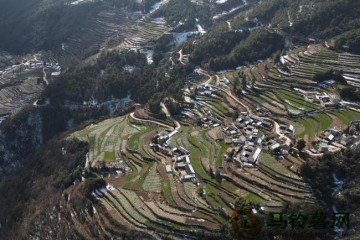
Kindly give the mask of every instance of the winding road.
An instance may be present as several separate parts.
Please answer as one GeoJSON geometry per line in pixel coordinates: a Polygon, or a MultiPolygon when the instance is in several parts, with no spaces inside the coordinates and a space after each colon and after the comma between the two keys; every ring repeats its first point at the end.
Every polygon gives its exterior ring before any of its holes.
{"type": "Polygon", "coordinates": [[[178,52],[179,56],[179,59],[178,59],[181,64],[184,65],[186,64],[183,62],[183,57],[182,50],[181,48],[178,52]]]}
{"type": "MultiPolygon", "coordinates": [[[[244,107],[249,114],[250,117],[254,115],[252,111],[248,106],[243,103],[230,91],[226,89],[224,89],[220,87],[215,87],[214,85],[214,88],[218,89],[224,92],[225,93],[235,101],[239,104],[244,107]]],[[[272,119],[267,118],[263,118],[264,120],[268,120],[274,123],[275,130],[276,134],[278,134],[280,138],[281,139],[285,139],[285,144],[289,146],[292,142],[292,141],[289,137],[282,133],[280,126],[277,122],[272,119]]]]}
{"type": "Polygon", "coordinates": [[[42,68],[43,72],[43,79],[45,82],[47,87],[48,84],[49,86],[49,80],[48,82],[46,71],[45,73],[45,68],[44,67],[42,68]]]}
{"type": "Polygon", "coordinates": [[[169,134],[171,136],[178,132],[178,131],[181,127],[180,123],[173,118],[172,117],[170,113],[164,103],[160,102],[162,103],[160,103],[162,111],[165,113],[166,117],[167,117],[173,121],[175,125],[174,131],[173,132],[169,134]]]}
{"type": "Polygon", "coordinates": [[[143,122],[147,122],[156,124],[163,127],[172,129],[173,127],[170,126],[163,123],[151,120],[141,119],[134,116],[135,112],[131,112],[133,113],[130,113],[130,117],[137,121],[143,122]]]}

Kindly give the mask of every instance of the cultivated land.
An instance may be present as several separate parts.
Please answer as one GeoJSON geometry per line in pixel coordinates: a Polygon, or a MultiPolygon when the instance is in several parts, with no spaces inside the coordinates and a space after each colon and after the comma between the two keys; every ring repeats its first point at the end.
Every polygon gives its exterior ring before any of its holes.
{"type": "Polygon", "coordinates": [[[18,112],[26,105],[35,101],[40,94],[49,83],[53,77],[61,73],[61,68],[55,59],[46,52],[22,57],[14,56],[0,52],[0,122],[8,116],[12,115],[18,112]]]}
{"type": "MultiPolygon", "coordinates": [[[[178,236],[182,233],[211,232],[219,229],[228,222],[237,199],[242,198],[257,205],[267,212],[281,209],[287,203],[295,203],[314,202],[311,190],[298,173],[304,161],[304,153],[311,158],[320,156],[326,151],[340,151],[344,146],[338,143],[342,138],[342,131],[353,121],[360,120],[360,112],[349,103],[339,101],[337,83],[327,83],[317,84],[312,82],[307,68],[313,69],[320,63],[321,72],[333,67],[334,61],[327,62],[325,57],[338,58],[339,54],[318,46],[315,53],[308,50],[291,57],[297,61],[288,65],[273,65],[269,62],[212,75],[202,70],[196,70],[204,74],[205,82],[189,78],[184,94],[180,117],[174,118],[168,113],[165,104],[163,110],[167,116],[167,120],[161,121],[149,118],[146,110],[140,109],[128,115],[103,121],[76,132],[70,136],[89,142],[91,149],[88,155],[88,166],[113,169],[99,173],[108,183],[106,195],[97,193],[97,198],[115,215],[125,220],[136,229],[153,229],[160,233],[172,233],[178,236]],[[242,75],[251,80],[239,95],[235,95],[235,79],[242,75]],[[305,151],[299,156],[297,148],[292,147],[300,137],[307,141],[305,151]],[[334,140],[327,140],[335,132],[339,132],[334,140]],[[288,67],[289,73],[282,70],[284,66],[288,67]],[[268,70],[263,71],[266,63],[268,70]],[[257,155],[255,149],[260,149],[257,155]]],[[[358,57],[346,55],[349,59],[358,57]]]]}

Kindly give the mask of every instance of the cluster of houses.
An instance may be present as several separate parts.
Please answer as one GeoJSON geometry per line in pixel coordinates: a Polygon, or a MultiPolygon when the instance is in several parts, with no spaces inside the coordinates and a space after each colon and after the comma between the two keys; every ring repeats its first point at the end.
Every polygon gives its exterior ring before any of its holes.
{"type": "Polygon", "coordinates": [[[219,84],[221,87],[229,89],[229,85],[230,81],[225,77],[223,77],[223,78],[219,80],[219,84]]]}
{"type": "Polygon", "coordinates": [[[332,131],[330,136],[327,137],[328,139],[332,137],[336,140],[343,146],[347,148],[349,148],[353,150],[357,149],[360,145],[360,121],[353,121],[349,126],[346,132],[347,133],[342,133],[342,135],[340,131],[335,131],[337,132],[332,131]]]}
{"type": "Polygon", "coordinates": [[[310,152],[314,153],[319,153],[334,152],[339,151],[346,148],[355,149],[360,146],[360,122],[355,120],[349,127],[346,131],[342,131],[334,127],[328,129],[319,134],[319,144],[317,144],[317,148],[310,149],[310,152]]]}
{"type": "Polygon", "coordinates": [[[210,127],[217,127],[221,125],[223,121],[212,115],[212,113],[208,110],[206,110],[206,116],[200,119],[200,122],[201,126],[205,128],[210,127]]]}
{"type": "Polygon", "coordinates": [[[285,145],[284,145],[280,143],[277,140],[273,139],[272,139],[267,142],[267,148],[272,155],[276,157],[276,159],[281,160],[282,160],[287,156],[289,155],[289,146],[285,145]]]}
{"type": "MultiPolygon", "coordinates": [[[[319,152],[324,153],[331,151],[339,150],[342,149],[338,146],[334,146],[338,140],[339,140],[341,135],[341,131],[335,128],[329,128],[320,134],[320,136],[319,136],[321,140],[319,145],[318,146],[318,153],[319,152]]],[[[314,149],[309,150],[314,153],[316,153],[317,151],[314,149]]]]}
{"type": "Polygon", "coordinates": [[[173,158],[175,165],[175,170],[178,171],[179,175],[183,181],[188,181],[195,178],[195,172],[191,164],[190,159],[190,152],[188,151],[184,148],[180,146],[172,149],[173,152],[175,156],[173,158]]]}
{"type": "Polygon", "coordinates": [[[61,68],[57,62],[50,62],[34,59],[32,60],[24,61],[24,62],[17,64],[12,65],[8,67],[2,71],[0,71],[0,76],[6,76],[20,72],[29,71],[31,70],[42,69],[49,71],[50,71],[52,76],[56,76],[60,75],[61,71],[61,68]]]}
{"type": "Polygon", "coordinates": [[[313,103],[322,105],[322,106],[326,107],[330,107],[332,106],[340,100],[338,99],[337,99],[333,96],[331,96],[324,92],[321,93],[317,91],[308,91],[301,89],[297,88],[293,89],[295,90],[303,95],[305,99],[306,100],[313,103]]]}
{"type": "Polygon", "coordinates": [[[156,152],[160,152],[165,155],[172,157],[174,155],[169,146],[167,142],[170,138],[169,133],[168,131],[165,131],[160,134],[157,134],[157,135],[153,137],[151,144],[150,142],[150,147],[156,152]]]}
{"type": "Polygon", "coordinates": [[[287,135],[288,134],[295,134],[295,129],[293,125],[289,124],[290,125],[280,124],[280,129],[282,132],[282,133],[287,135]]]}
{"type": "Polygon", "coordinates": [[[214,90],[212,86],[208,84],[201,84],[197,86],[196,91],[198,95],[203,96],[212,96],[213,92],[214,92],[214,90]]]}
{"type": "MultiPolygon", "coordinates": [[[[241,167],[253,167],[256,163],[259,157],[262,150],[262,144],[266,136],[261,132],[261,128],[271,130],[273,126],[272,122],[263,119],[257,116],[249,116],[247,112],[241,112],[239,116],[233,124],[226,126],[223,130],[228,137],[224,139],[226,144],[233,144],[239,148],[234,149],[236,154],[231,154],[231,158],[241,167]]],[[[230,158],[228,153],[224,155],[225,160],[226,159],[230,158]]]]}
{"type": "Polygon", "coordinates": [[[166,166],[166,173],[172,173],[175,169],[182,181],[188,181],[196,178],[195,172],[191,164],[190,159],[190,152],[181,146],[171,148],[168,143],[168,141],[174,132],[164,131],[163,132],[154,136],[151,143],[150,142],[150,147],[156,152],[160,152],[168,156],[172,157],[173,162],[167,165],[166,166]]]}

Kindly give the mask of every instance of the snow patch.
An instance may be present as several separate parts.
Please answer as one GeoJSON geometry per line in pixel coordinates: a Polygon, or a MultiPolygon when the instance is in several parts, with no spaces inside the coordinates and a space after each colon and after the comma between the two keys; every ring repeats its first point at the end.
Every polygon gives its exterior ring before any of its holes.
{"type": "Polygon", "coordinates": [[[205,34],[206,32],[201,25],[198,24],[196,25],[199,33],[201,34],[205,34]]]}
{"type": "Polygon", "coordinates": [[[159,8],[168,2],[168,0],[163,0],[161,1],[156,3],[152,6],[150,12],[148,13],[152,13],[159,9],[159,8]]]}
{"type": "Polygon", "coordinates": [[[230,14],[246,6],[247,5],[242,5],[237,7],[230,9],[232,10],[226,11],[224,11],[214,16],[213,17],[214,20],[218,19],[222,17],[230,14]]]}

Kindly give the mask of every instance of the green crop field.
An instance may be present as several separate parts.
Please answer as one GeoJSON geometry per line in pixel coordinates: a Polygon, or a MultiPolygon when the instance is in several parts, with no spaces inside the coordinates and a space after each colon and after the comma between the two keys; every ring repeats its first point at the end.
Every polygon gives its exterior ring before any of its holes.
{"type": "Polygon", "coordinates": [[[304,127],[305,128],[303,132],[299,133],[300,138],[301,137],[305,137],[303,136],[307,135],[311,137],[314,137],[318,131],[319,127],[319,122],[315,119],[310,117],[308,118],[303,118],[298,120],[299,124],[300,122],[304,127]]]}
{"type": "Polygon", "coordinates": [[[360,112],[354,111],[355,110],[350,110],[346,109],[348,110],[334,112],[334,113],[343,123],[348,125],[351,122],[356,120],[360,120],[360,112]]]}

